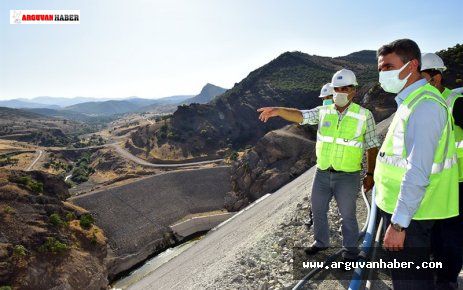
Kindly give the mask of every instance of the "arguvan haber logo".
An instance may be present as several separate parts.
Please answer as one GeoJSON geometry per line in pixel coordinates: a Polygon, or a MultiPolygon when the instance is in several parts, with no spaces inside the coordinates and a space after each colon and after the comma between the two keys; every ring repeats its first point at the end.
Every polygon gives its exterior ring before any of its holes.
{"type": "Polygon", "coordinates": [[[10,10],[10,23],[13,24],[80,24],[80,10],[10,10]]]}

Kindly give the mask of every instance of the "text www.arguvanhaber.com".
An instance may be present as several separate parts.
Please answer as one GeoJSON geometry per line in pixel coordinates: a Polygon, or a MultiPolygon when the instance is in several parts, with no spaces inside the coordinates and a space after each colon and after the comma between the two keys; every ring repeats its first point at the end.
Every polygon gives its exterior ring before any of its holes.
{"type": "Polygon", "coordinates": [[[316,261],[307,261],[302,263],[303,268],[307,268],[312,269],[316,268],[333,269],[344,269],[349,270],[357,268],[374,269],[411,269],[415,266],[416,269],[440,269],[443,267],[442,262],[436,262],[432,261],[428,262],[422,262],[417,265],[413,262],[400,262],[395,259],[392,261],[384,261],[380,258],[379,261],[345,261],[347,262],[339,261],[335,261],[328,263],[316,261]]]}

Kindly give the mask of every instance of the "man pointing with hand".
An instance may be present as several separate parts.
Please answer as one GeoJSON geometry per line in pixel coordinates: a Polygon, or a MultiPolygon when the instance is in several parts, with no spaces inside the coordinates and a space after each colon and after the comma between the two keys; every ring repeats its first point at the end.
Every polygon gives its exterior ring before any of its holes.
{"type": "Polygon", "coordinates": [[[327,215],[330,200],[334,196],[342,217],[343,253],[343,260],[350,261],[357,259],[358,249],[357,245],[359,232],[356,214],[356,201],[360,188],[360,174],[362,167],[362,158],[365,150],[367,154],[367,168],[363,183],[365,190],[370,190],[373,185],[373,174],[377,149],[380,145],[377,138],[375,121],[370,111],[352,102],[355,95],[357,83],[355,74],[351,70],[343,69],[333,75],[331,85],[334,91],[333,96],[334,104],[320,106],[310,110],[301,110],[289,108],[269,107],[258,109],[260,121],[266,122],[269,118],[278,116],[301,125],[308,124],[318,124],[316,149],[317,161],[317,169],[313,183],[311,199],[314,227],[314,236],[315,242],[306,250],[306,254],[313,254],[326,249],[329,245],[329,231],[327,215]]]}

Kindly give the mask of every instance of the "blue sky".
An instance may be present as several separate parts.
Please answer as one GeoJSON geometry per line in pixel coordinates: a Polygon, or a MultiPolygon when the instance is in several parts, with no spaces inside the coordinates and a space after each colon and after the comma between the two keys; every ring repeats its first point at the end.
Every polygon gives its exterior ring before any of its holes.
{"type": "Polygon", "coordinates": [[[70,0],[49,1],[1,0],[0,8],[0,99],[42,96],[72,97],[76,96],[116,98],[134,96],[153,98],[179,94],[195,94],[208,82],[227,88],[246,77],[248,73],[270,61],[283,52],[297,50],[312,54],[327,56],[338,56],[364,49],[377,49],[380,45],[398,38],[412,38],[419,44],[423,52],[434,52],[463,42],[462,18],[463,1],[359,1],[318,1],[186,0],[182,1],[118,0],[70,0]],[[81,25],[10,25],[9,20],[9,9],[81,9],[81,25]]]}

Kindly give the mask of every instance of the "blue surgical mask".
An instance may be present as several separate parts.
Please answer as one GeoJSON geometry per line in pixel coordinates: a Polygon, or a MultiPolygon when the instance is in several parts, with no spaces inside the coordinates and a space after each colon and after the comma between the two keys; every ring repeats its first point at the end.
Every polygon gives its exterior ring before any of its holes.
{"type": "Polygon", "coordinates": [[[325,99],[327,100],[323,100],[323,105],[326,106],[324,105],[329,105],[333,104],[333,100],[331,99],[325,99]]]}

